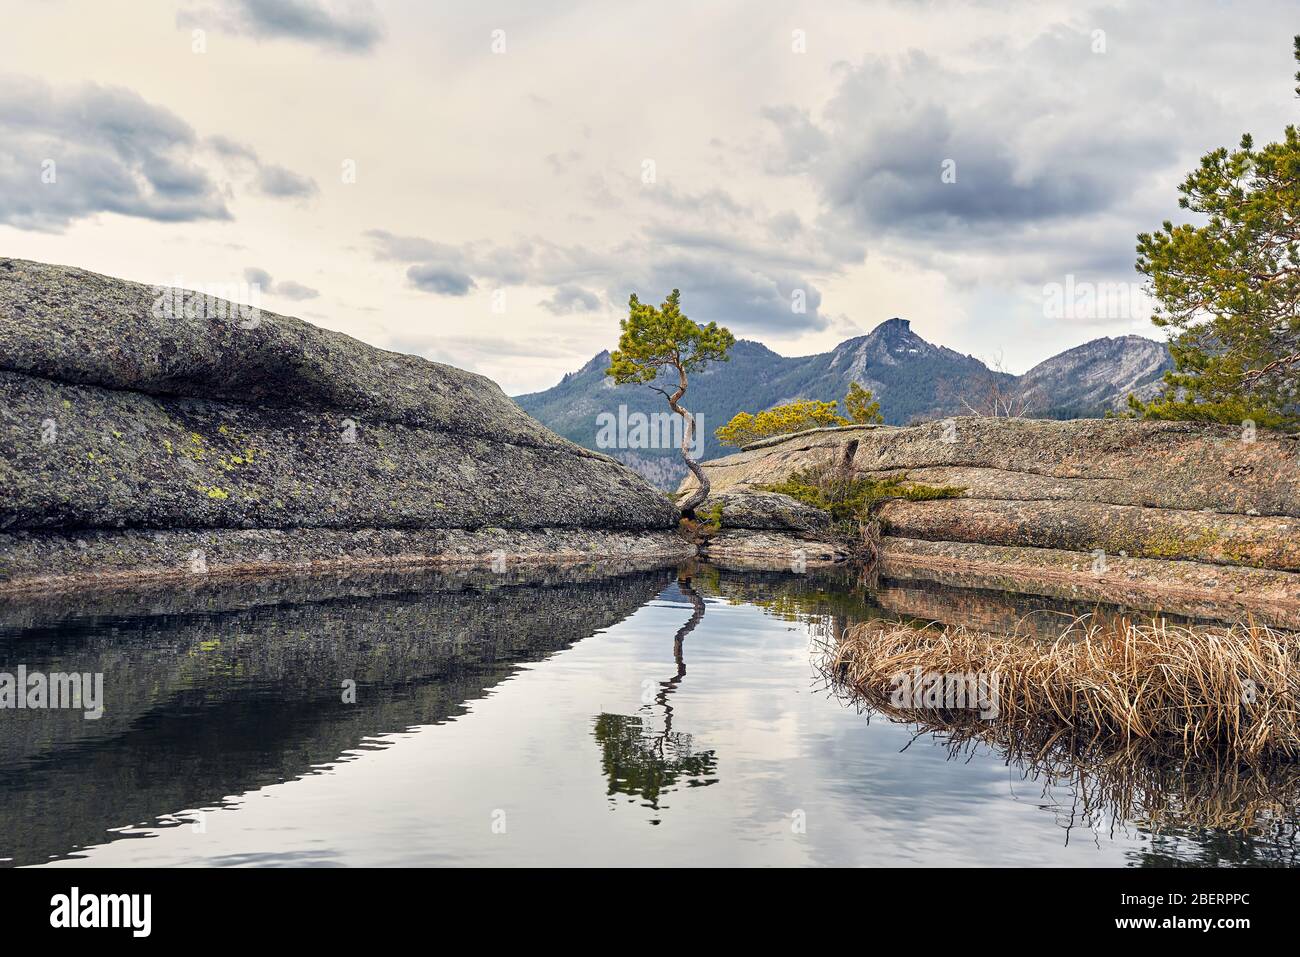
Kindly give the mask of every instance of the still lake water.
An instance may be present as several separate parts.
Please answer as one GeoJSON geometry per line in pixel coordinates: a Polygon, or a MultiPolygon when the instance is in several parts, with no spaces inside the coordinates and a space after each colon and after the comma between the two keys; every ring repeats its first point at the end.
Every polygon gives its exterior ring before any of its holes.
{"type": "MultiPolygon", "coordinates": [[[[0,606],[0,670],[103,672],[106,714],[96,722],[72,712],[0,711],[0,862],[9,865],[1049,865],[1290,864],[1296,860],[1296,775],[1289,768],[1259,781],[1232,777],[1230,786],[1179,768],[1169,793],[1142,792],[1065,773],[1050,784],[984,747],[952,756],[942,741],[850,706],[830,691],[816,666],[820,649],[854,619],[895,614],[997,625],[1035,611],[1035,602],[1013,596],[886,583],[868,595],[837,574],[732,573],[699,565],[684,588],[674,568],[603,576],[591,570],[554,573],[540,585],[482,572],[268,580],[51,603],[0,606]],[[1250,808],[1245,832],[1200,826],[1242,815],[1232,801],[1250,808]],[[1141,821],[1153,805],[1167,812],[1159,829],[1141,821]]],[[[1051,621],[1052,608],[1038,601],[1035,616],[1051,621]]]]}

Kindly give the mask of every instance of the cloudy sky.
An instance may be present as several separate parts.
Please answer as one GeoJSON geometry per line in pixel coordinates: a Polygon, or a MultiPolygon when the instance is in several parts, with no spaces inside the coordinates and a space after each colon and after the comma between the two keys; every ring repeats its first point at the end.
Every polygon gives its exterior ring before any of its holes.
{"type": "Polygon", "coordinates": [[[201,287],[255,282],[264,307],[491,376],[512,394],[546,387],[615,341],[629,291],[655,301],[678,285],[687,312],[790,355],[820,352],[897,314],[927,339],[1020,370],[1091,337],[1153,331],[1141,314],[1056,318],[1044,307],[1047,284],[1133,282],[1134,234],[1178,215],[1175,186],[1201,153],[1250,133],[1272,142],[1297,115],[1290,42],[1300,23],[1292,3],[890,2],[436,2],[400,0],[0,0],[0,255],[71,264],[140,281],[201,287]]]}

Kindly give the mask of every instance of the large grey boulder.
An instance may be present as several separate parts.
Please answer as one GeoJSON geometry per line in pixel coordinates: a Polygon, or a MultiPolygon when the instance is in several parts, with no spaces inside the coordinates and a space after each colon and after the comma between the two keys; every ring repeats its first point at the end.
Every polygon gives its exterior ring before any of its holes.
{"type": "Polygon", "coordinates": [[[697,512],[702,515],[716,515],[722,528],[737,529],[786,531],[816,535],[829,533],[832,518],[828,512],[800,502],[784,494],[760,491],[713,492],[697,512]]]}
{"type": "MultiPolygon", "coordinates": [[[[527,416],[490,380],[463,370],[383,350],[299,320],[192,293],[150,287],[71,268],[0,258],[0,539],[0,583],[30,575],[58,578],[59,569],[26,567],[44,556],[65,552],[54,539],[36,541],[32,535],[94,537],[99,555],[112,556],[103,532],[122,529],[124,542],[138,542],[152,530],[299,530],[315,561],[322,542],[346,560],[347,538],[322,539],[322,531],[356,533],[370,556],[376,531],[394,530],[401,539],[380,549],[390,560],[429,557],[430,529],[488,531],[494,552],[502,547],[499,530],[578,529],[605,531],[629,533],[652,532],[651,550],[682,551],[672,538],[678,514],[670,502],[624,465],[562,439],[527,416]]],[[[112,563],[114,573],[178,560],[171,550],[131,546],[112,563]]],[[[244,556],[236,547],[230,560],[248,567],[262,550],[244,556]]],[[[292,559],[293,544],[280,537],[279,560],[292,559]]],[[[598,554],[599,545],[586,536],[580,550],[598,554]]],[[[457,550],[473,552],[461,537],[457,550]]]]}
{"type": "Polygon", "coordinates": [[[377,349],[353,338],[300,320],[195,292],[126,281],[76,268],[0,258],[0,368],[67,383],[93,385],[154,395],[226,400],[240,403],[334,411],[346,416],[541,447],[577,449],[528,416],[486,377],[418,357],[377,349]]]}

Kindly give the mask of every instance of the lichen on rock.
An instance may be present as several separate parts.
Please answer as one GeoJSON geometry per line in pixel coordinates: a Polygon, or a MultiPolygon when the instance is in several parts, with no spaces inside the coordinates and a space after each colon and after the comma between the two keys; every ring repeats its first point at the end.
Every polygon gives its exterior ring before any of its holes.
{"type": "MultiPolygon", "coordinates": [[[[614,460],[561,439],[527,416],[491,380],[453,367],[382,350],[294,318],[260,311],[253,322],[239,305],[182,291],[160,289],[66,267],[0,258],[0,589],[28,576],[57,582],[60,569],[31,567],[17,557],[42,555],[32,536],[52,535],[49,555],[65,555],[57,542],[71,535],[122,532],[126,559],[110,561],[115,576],[129,570],[133,554],[142,573],[153,574],[186,550],[138,548],[135,537],[152,531],[195,535],[220,529],[299,532],[305,561],[314,560],[323,532],[341,533],[340,554],[368,554],[368,536],[387,531],[412,533],[433,530],[584,531],[582,552],[599,551],[599,532],[618,533],[617,551],[645,531],[659,554],[678,517],[675,507],[641,478],[614,460]]],[[[421,559],[445,537],[424,534],[382,551],[421,559]]],[[[94,574],[84,563],[72,563],[68,575],[94,574]]]]}

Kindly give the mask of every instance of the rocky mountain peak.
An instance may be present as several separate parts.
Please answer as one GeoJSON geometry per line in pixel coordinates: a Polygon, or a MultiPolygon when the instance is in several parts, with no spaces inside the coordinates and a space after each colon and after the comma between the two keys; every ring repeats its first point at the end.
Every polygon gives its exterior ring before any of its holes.
{"type": "Polygon", "coordinates": [[[873,332],[875,334],[888,335],[902,333],[910,333],[910,321],[899,317],[893,317],[879,324],[873,332]]]}
{"type": "Polygon", "coordinates": [[[847,340],[835,348],[831,354],[830,367],[850,378],[864,378],[872,366],[882,365],[895,365],[931,355],[935,347],[910,330],[910,320],[894,317],[879,324],[868,334],[847,340]]]}
{"type": "Polygon", "coordinates": [[[1021,379],[1022,392],[1035,406],[1062,407],[1077,409],[1102,408],[1121,409],[1131,393],[1146,401],[1159,391],[1164,371],[1173,365],[1165,344],[1134,335],[1117,337],[1105,337],[1087,342],[1050,358],[1030,369],[1021,379]]]}
{"type": "Polygon", "coordinates": [[[576,372],[566,373],[561,381],[566,381],[573,377],[596,372],[603,376],[611,361],[611,354],[609,350],[603,350],[586,363],[576,372]]]}

